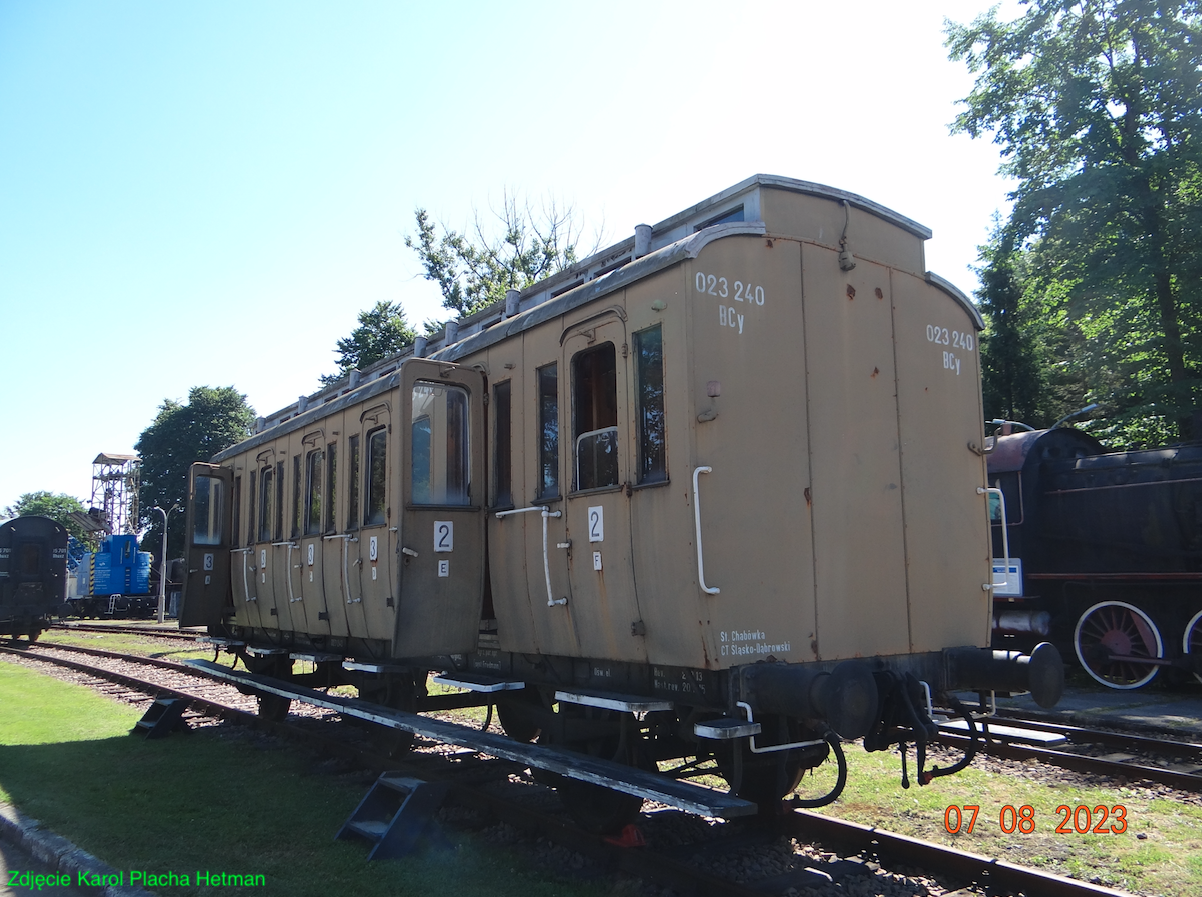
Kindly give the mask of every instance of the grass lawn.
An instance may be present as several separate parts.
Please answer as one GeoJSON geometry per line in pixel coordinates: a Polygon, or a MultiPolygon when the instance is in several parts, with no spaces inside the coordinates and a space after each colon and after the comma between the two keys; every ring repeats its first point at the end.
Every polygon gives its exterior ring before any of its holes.
{"type": "Polygon", "coordinates": [[[197,870],[266,876],[266,888],[222,888],[222,892],[303,895],[488,895],[590,897],[604,893],[598,884],[570,882],[535,869],[519,857],[474,838],[451,833],[448,846],[405,860],[366,863],[366,842],[335,842],[332,837],[366,791],[372,777],[359,773],[337,775],[312,756],[251,732],[216,726],[152,742],[126,734],[141,714],[83,688],[0,661],[0,797],[121,871],[140,870],[188,875],[193,887],[156,887],[165,894],[213,893],[194,884],[197,870]]]}

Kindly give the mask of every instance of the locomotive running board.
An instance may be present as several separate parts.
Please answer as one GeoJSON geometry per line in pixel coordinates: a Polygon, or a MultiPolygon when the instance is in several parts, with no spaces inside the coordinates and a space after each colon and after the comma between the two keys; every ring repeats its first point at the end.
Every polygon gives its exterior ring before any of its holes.
{"type": "Polygon", "coordinates": [[[502,759],[508,759],[574,779],[655,801],[688,812],[708,817],[729,818],[753,815],[759,810],[755,803],[693,783],[671,779],[632,767],[551,747],[526,743],[441,720],[322,692],[252,673],[235,672],[226,667],[204,660],[190,659],[183,662],[216,678],[267,693],[336,711],[342,714],[414,733],[442,743],[459,746],[502,759]]]}

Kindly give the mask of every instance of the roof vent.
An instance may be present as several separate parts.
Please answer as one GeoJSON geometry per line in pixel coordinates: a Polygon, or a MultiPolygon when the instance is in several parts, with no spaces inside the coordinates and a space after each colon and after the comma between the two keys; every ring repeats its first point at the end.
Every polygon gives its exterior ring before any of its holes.
{"type": "Polygon", "coordinates": [[[510,318],[515,316],[519,313],[520,299],[520,292],[514,289],[506,290],[505,303],[505,311],[504,318],[510,318]]]}
{"type": "Polygon", "coordinates": [[[414,357],[424,357],[428,341],[426,336],[419,336],[415,338],[414,347],[414,357]]]}
{"type": "Polygon", "coordinates": [[[449,346],[457,342],[459,338],[459,324],[458,320],[452,320],[445,323],[444,346],[449,346]]]}
{"type": "Polygon", "coordinates": [[[640,224],[635,226],[634,258],[640,258],[648,254],[651,250],[652,226],[645,224],[640,224]]]}

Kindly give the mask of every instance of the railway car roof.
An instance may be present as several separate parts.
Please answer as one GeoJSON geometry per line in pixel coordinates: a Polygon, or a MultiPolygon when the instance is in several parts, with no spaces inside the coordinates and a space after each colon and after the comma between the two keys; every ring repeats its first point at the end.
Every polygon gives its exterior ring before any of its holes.
{"type": "MultiPolygon", "coordinates": [[[[286,423],[291,430],[341,408],[393,388],[399,380],[394,374],[404,359],[415,355],[453,362],[680,262],[697,256],[705,246],[717,239],[738,235],[763,235],[769,231],[761,213],[761,188],[769,188],[825,198],[873,215],[924,241],[933,235],[928,228],[860,195],[817,183],[758,173],[652,226],[646,254],[636,257],[636,237],[629,237],[520,292],[516,314],[508,315],[500,302],[458,320],[458,334],[448,346],[446,330],[399,353],[257,421],[254,436],[214,457],[215,462],[224,460],[276,437],[279,431],[266,433],[286,423]]],[[[977,330],[983,329],[983,319],[969,298],[949,282],[930,272],[923,273],[927,282],[949,295],[967,312],[977,330]]]]}

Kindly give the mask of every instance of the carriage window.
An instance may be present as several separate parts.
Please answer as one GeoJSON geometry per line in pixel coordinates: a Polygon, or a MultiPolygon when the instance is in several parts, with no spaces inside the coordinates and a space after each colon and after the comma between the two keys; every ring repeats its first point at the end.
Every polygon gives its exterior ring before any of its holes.
{"type": "Polygon", "coordinates": [[[194,493],[192,499],[193,545],[219,545],[222,541],[222,522],[224,511],[223,483],[219,479],[206,476],[197,476],[194,482],[194,493]]]}
{"type": "Polygon", "coordinates": [[[247,544],[249,545],[255,542],[257,534],[256,524],[257,472],[252,469],[249,474],[248,507],[247,544]]]}
{"type": "Polygon", "coordinates": [[[512,506],[511,433],[511,385],[510,380],[494,385],[495,432],[494,473],[496,487],[494,504],[499,507],[512,506]]]}
{"type": "Polygon", "coordinates": [[[618,485],[618,461],[616,373],[616,357],[614,343],[606,343],[595,348],[582,351],[573,358],[573,403],[576,458],[576,489],[583,490],[618,485]]]}
{"type": "Polygon", "coordinates": [[[275,510],[273,529],[274,540],[281,540],[283,536],[284,502],[284,461],[276,463],[275,476],[276,485],[275,510]]]}
{"type": "Polygon", "coordinates": [[[386,484],[387,430],[382,426],[368,434],[367,459],[367,489],[364,521],[365,525],[381,524],[385,523],[387,514],[386,503],[386,484]]]}
{"type": "Polygon", "coordinates": [[[416,504],[467,505],[470,500],[470,463],[467,391],[460,387],[419,382],[413,386],[411,420],[411,500],[416,504]]]}
{"type": "Polygon", "coordinates": [[[329,443],[326,452],[326,465],[327,500],[325,504],[325,532],[334,532],[336,528],[335,510],[337,501],[336,491],[337,481],[337,443],[329,443]]]}
{"type": "Polygon", "coordinates": [[[241,480],[241,476],[236,476],[233,481],[232,500],[233,523],[232,524],[232,542],[236,547],[239,543],[240,535],[240,518],[241,480]]]}
{"type": "Polygon", "coordinates": [[[637,419],[639,483],[663,482],[667,479],[664,404],[664,377],[661,325],[634,334],[634,347],[637,369],[637,419]]]}
{"type": "Polygon", "coordinates": [[[559,431],[557,385],[557,364],[552,364],[537,370],[538,407],[539,483],[538,498],[557,497],[559,493],[558,473],[559,431]]]}
{"type": "Polygon", "coordinates": [[[291,533],[293,538],[300,536],[302,531],[302,511],[303,507],[302,496],[302,486],[301,455],[293,455],[292,475],[293,479],[293,519],[291,533]]]}
{"type": "Polygon", "coordinates": [[[308,453],[306,457],[306,481],[305,504],[304,531],[306,535],[318,534],[321,530],[322,514],[322,493],[323,453],[319,448],[308,453]]]}
{"type": "Polygon", "coordinates": [[[348,438],[349,467],[348,472],[348,496],[347,529],[352,530],[358,527],[360,483],[360,460],[359,437],[357,433],[348,438]]]}
{"type": "Polygon", "coordinates": [[[258,539],[262,542],[271,541],[271,523],[274,516],[274,499],[275,495],[273,471],[270,466],[262,470],[260,477],[260,498],[259,502],[260,516],[258,539]]]}

